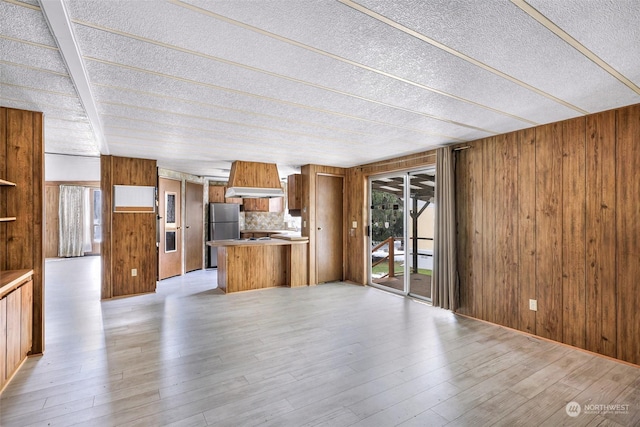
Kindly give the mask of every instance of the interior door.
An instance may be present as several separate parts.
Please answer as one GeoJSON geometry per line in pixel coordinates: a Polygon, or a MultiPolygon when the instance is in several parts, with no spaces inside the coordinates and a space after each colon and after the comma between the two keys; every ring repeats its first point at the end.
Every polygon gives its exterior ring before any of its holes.
{"type": "Polygon", "coordinates": [[[203,268],[204,237],[203,198],[203,185],[198,183],[186,182],[185,209],[185,218],[186,222],[185,229],[185,271],[187,272],[203,268]]]}
{"type": "Polygon", "coordinates": [[[159,208],[160,240],[158,270],[159,280],[182,274],[181,221],[181,181],[164,178],[159,178],[159,208]]]}
{"type": "Polygon", "coordinates": [[[316,275],[318,283],[343,280],[343,176],[317,175],[316,202],[316,275]]]}

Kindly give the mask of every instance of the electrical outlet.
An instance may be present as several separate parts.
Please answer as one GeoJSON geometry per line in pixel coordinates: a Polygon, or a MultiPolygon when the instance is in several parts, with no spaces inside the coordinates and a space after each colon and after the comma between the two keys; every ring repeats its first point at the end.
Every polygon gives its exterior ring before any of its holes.
{"type": "Polygon", "coordinates": [[[533,311],[537,311],[537,300],[533,299],[529,299],[529,309],[533,311]]]}
{"type": "Polygon", "coordinates": [[[352,228],[355,229],[357,228],[357,223],[358,225],[357,221],[352,221],[352,228]]]}
{"type": "Polygon", "coordinates": [[[137,276],[137,268],[136,270],[135,268],[131,270],[131,276],[135,276],[133,277],[137,276]]]}

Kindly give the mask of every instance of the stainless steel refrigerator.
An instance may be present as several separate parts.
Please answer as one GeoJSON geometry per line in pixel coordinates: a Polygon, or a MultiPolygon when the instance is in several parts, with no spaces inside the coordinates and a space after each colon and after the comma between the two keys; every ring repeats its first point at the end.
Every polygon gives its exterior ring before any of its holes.
{"type": "MultiPolygon", "coordinates": [[[[239,224],[239,204],[227,203],[210,203],[209,206],[208,240],[216,240],[239,239],[240,235],[239,224]]],[[[209,247],[209,267],[217,267],[217,248],[213,247],[209,247]]]]}

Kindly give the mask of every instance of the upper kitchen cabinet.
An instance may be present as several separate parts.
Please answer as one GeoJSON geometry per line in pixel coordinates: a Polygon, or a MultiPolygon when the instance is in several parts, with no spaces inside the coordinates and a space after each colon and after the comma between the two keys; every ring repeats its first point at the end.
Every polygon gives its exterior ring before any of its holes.
{"type": "Polygon", "coordinates": [[[243,198],[226,198],[225,195],[228,187],[220,185],[209,185],[209,203],[232,203],[243,204],[243,198]]]}
{"type": "Polygon", "coordinates": [[[294,174],[287,177],[287,190],[288,204],[289,214],[292,216],[300,216],[302,207],[302,174],[294,174]]]}
{"type": "Polygon", "coordinates": [[[284,206],[283,197],[276,197],[272,198],[249,198],[243,199],[244,211],[247,212],[283,212],[284,206]]]}
{"type": "Polygon", "coordinates": [[[219,185],[211,185],[210,183],[209,188],[209,202],[212,203],[224,203],[225,201],[225,195],[226,187],[219,185]]]}

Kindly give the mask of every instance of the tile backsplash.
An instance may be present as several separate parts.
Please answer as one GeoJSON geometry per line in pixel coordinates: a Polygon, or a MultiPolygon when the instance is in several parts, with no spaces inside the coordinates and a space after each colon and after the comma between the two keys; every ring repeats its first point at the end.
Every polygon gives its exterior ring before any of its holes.
{"type": "Polygon", "coordinates": [[[241,230],[280,230],[285,229],[284,217],[284,213],[280,212],[243,212],[240,216],[240,226],[241,230]]]}

